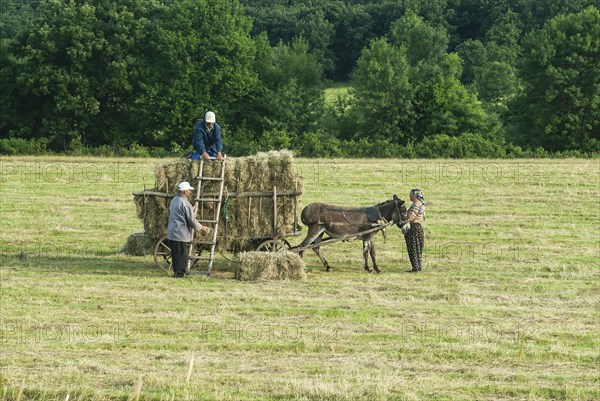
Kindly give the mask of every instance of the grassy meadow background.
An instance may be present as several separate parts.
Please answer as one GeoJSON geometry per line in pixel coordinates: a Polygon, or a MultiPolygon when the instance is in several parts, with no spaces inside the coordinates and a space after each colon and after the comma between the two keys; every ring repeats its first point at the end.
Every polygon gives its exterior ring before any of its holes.
{"type": "MultiPolygon", "coordinates": [[[[361,242],[342,243],[322,248],[334,270],[327,274],[314,253],[305,253],[309,276],[306,282],[240,282],[233,279],[234,265],[218,255],[212,278],[169,279],[148,257],[128,257],[119,252],[129,235],[142,230],[130,193],[154,186],[153,167],[166,159],[6,158],[0,158],[0,298],[0,400],[9,400],[449,400],[595,400],[600,398],[599,357],[600,160],[296,160],[305,183],[302,204],[319,201],[365,207],[398,195],[408,201],[408,190],[417,186],[425,190],[427,211],[424,273],[409,275],[405,245],[397,228],[388,229],[386,243],[379,234],[376,243],[381,275],[362,271],[361,242]]],[[[290,238],[293,245],[303,238],[290,238]]]]}

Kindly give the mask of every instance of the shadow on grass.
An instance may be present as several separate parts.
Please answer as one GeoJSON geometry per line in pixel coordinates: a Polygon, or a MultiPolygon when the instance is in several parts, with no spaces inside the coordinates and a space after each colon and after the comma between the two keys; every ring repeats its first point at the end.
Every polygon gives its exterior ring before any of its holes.
{"type": "MultiPolygon", "coordinates": [[[[169,277],[169,274],[155,264],[152,256],[131,256],[106,252],[106,254],[88,255],[55,256],[12,254],[0,254],[0,272],[6,274],[23,272],[28,274],[35,273],[49,274],[49,273],[77,275],[113,275],[128,276],[169,277]]],[[[215,258],[211,279],[234,279],[235,262],[225,260],[221,258],[215,258]]]]}

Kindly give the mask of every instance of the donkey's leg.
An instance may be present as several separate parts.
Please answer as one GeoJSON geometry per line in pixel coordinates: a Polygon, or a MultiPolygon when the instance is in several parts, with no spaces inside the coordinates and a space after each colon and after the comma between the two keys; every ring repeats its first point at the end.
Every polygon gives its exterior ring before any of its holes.
{"type": "Polygon", "coordinates": [[[372,271],[371,270],[368,265],[368,259],[370,244],[370,239],[364,239],[363,237],[363,250],[364,266],[364,270],[365,270],[370,273],[372,271]]]}
{"type": "Polygon", "coordinates": [[[327,272],[331,271],[331,267],[325,258],[321,255],[320,250],[320,246],[317,246],[321,243],[324,232],[322,232],[317,238],[314,242],[316,246],[313,249],[314,251],[320,259],[326,269],[327,272]]]}
{"type": "MultiPolygon", "coordinates": [[[[300,245],[298,246],[299,248],[312,244],[320,235],[321,237],[324,231],[323,228],[318,225],[312,225],[314,226],[310,226],[308,230],[307,235],[300,245]]],[[[297,252],[301,258],[303,257],[303,253],[304,251],[297,252]]]]}
{"type": "Polygon", "coordinates": [[[370,245],[370,255],[372,260],[373,268],[374,269],[376,273],[380,273],[380,270],[377,265],[376,260],[376,256],[374,238],[374,234],[372,234],[369,239],[370,245]]]}

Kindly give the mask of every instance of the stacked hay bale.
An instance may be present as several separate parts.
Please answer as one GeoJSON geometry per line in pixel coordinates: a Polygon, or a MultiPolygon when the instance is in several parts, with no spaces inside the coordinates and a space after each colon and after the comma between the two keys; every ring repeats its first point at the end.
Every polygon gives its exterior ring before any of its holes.
{"type": "MultiPolygon", "coordinates": [[[[248,249],[258,238],[273,238],[277,234],[294,233],[295,199],[302,190],[302,181],[294,164],[292,152],[286,151],[276,151],[243,158],[227,159],[225,172],[224,193],[227,201],[223,206],[218,234],[219,249],[236,251],[248,249]],[[289,195],[277,196],[275,212],[272,193],[275,186],[278,194],[289,193],[289,195]],[[276,227],[272,224],[276,213],[276,227]]],[[[182,159],[177,161],[157,166],[155,172],[155,188],[134,195],[138,216],[143,222],[146,236],[156,240],[166,235],[170,201],[177,193],[179,182],[188,181],[196,188],[199,162],[182,159]]],[[[196,213],[199,220],[210,220],[215,218],[214,202],[204,202],[196,213]]],[[[214,196],[218,195],[219,182],[203,181],[202,193],[204,197],[214,196]]],[[[221,164],[208,162],[203,165],[205,177],[218,177],[221,164]]],[[[195,189],[189,201],[194,203],[195,189]]]]}
{"type": "Polygon", "coordinates": [[[273,196],[255,196],[251,194],[262,193],[272,193],[274,186],[280,194],[285,191],[301,191],[301,182],[293,162],[293,155],[288,151],[281,152],[260,153],[254,156],[236,159],[235,164],[235,190],[237,197],[230,202],[227,237],[230,242],[230,248],[246,250],[252,239],[268,237],[273,237],[274,231],[281,233],[290,233],[294,231],[294,196],[277,196],[277,210],[274,211],[273,196]],[[275,213],[277,217],[275,231],[273,223],[275,213]]]}
{"type": "Polygon", "coordinates": [[[169,213],[168,204],[170,200],[166,197],[147,195],[134,195],[134,200],[136,205],[137,215],[143,222],[144,226],[144,232],[146,236],[154,240],[161,238],[166,235],[166,221],[168,224],[168,217],[169,213]]]}
{"type": "Polygon", "coordinates": [[[239,254],[239,263],[236,272],[236,278],[243,281],[274,280],[306,280],[307,276],[304,262],[298,254],[290,252],[280,252],[276,253],[270,252],[243,252],[239,254]]]}

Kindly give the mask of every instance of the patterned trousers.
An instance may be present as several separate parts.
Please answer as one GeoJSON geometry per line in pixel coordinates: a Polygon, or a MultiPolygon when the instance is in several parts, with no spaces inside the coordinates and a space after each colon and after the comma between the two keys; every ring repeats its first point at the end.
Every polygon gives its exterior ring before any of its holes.
{"type": "Polygon", "coordinates": [[[411,227],[409,231],[405,234],[405,240],[409,257],[412,267],[412,271],[420,271],[422,268],[422,253],[425,245],[424,232],[421,223],[411,223],[411,227]]]}

